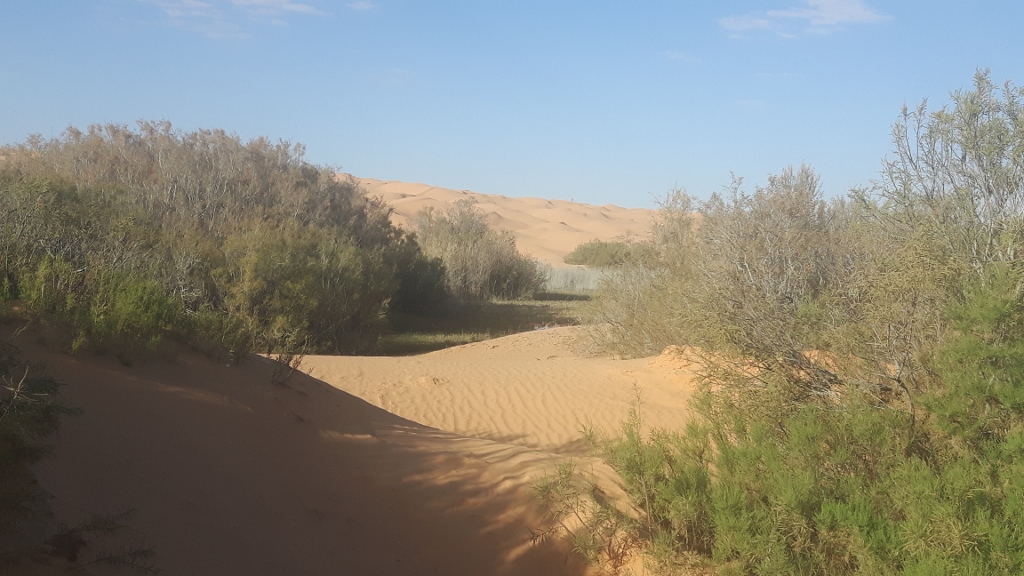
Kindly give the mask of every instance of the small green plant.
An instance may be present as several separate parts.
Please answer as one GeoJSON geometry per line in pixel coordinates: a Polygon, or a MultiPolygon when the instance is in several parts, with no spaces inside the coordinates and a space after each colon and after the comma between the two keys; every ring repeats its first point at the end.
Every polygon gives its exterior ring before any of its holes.
{"type": "Polygon", "coordinates": [[[553,473],[545,477],[534,485],[534,492],[547,511],[553,526],[543,531],[531,531],[533,543],[541,542],[553,537],[564,538],[572,547],[574,551],[615,573],[627,561],[639,542],[636,527],[636,519],[621,511],[612,504],[596,481],[581,474],[573,462],[565,462],[558,465],[553,473]]]}
{"type": "Polygon", "coordinates": [[[60,384],[51,377],[35,374],[31,367],[20,359],[16,347],[0,342],[0,527],[8,527],[19,521],[39,495],[31,475],[30,466],[50,454],[52,447],[47,441],[58,429],[63,418],[76,412],[58,400],[60,384]]]}

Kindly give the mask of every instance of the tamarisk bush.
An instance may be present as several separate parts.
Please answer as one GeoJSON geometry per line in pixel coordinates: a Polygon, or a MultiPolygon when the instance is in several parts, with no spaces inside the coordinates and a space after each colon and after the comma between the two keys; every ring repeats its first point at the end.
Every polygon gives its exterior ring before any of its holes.
{"type": "Polygon", "coordinates": [[[345,352],[371,348],[393,308],[415,313],[435,306],[445,298],[439,262],[424,257],[415,239],[389,223],[389,210],[379,199],[367,198],[351,179],[340,179],[332,170],[305,163],[303,146],[260,138],[246,142],[221,130],[175,131],[168,122],[140,122],[136,131],[120,125],[90,126],[85,132],[69,127],[58,139],[29,138],[24,144],[3,149],[0,176],[0,296],[24,301],[31,313],[69,323],[76,332],[76,344],[133,351],[151,348],[168,332],[180,333],[197,346],[240,354],[250,350],[345,352]]]}
{"type": "Polygon", "coordinates": [[[644,256],[608,274],[590,311],[596,337],[610,349],[627,354],[647,354],[670,344],[685,345],[699,358],[700,390],[693,406],[698,416],[683,431],[642,434],[637,417],[629,419],[620,437],[601,444],[607,459],[619,471],[643,521],[623,527],[644,542],[661,567],[694,566],[726,575],[834,575],[1017,574],[1024,570],[1022,443],[1024,424],[1024,271],[1019,260],[1024,189],[1024,93],[1008,83],[998,91],[985,71],[977,73],[973,89],[955,92],[948,107],[929,113],[926,104],[902,113],[893,130],[894,152],[871,188],[853,191],[847,200],[824,200],[814,171],[786,169],[750,194],[736,181],[730,190],[699,202],[678,191],[667,198],[644,256]]]}

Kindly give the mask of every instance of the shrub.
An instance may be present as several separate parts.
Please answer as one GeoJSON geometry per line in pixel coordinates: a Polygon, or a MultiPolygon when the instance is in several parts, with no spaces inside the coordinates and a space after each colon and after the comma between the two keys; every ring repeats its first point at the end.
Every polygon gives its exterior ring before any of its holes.
{"type": "Polygon", "coordinates": [[[890,209],[885,220],[889,227],[903,233],[910,229],[918,229],[931,236],[950,253],[971,266],[977,275],[983,275],[988,263],[1012,260],[1024,223],[1024,200],[1020,193],[1024,186],[1024,158],[1019,144],[1024,138],[1024,125],[1019,121],[1024,113],[1024,90],[1007,81],[1001,90],[994,85],[987,70],[975,73],[973,89],[953,92],[950,106],[929,113],[926,100],[913,109],[904,108],[892,131],[895,153],[885,161],[881,175],[873,190],[878,199],[890,209]]]}
{"type": "Polygon", "coordinates": [[[579,245],[563,259],[565,263],[575,265],[584,265],[594,267],[610,267],[619,266],[626,262],[631,253],[631,244],[622,241],[608,242],[595,239],[579,245]]]}
{"type": "MultiPolygon", "coordinates": [[[[222,343],[238,356],[254,347],[278,351],[290,347],[327,352],[350,351],[371,347],[391,305],[406,311],[436,307],[445,297],[438,264],[425,258],[416,242],[389,222],[389,210],[379,199],[367,198],[352,179],[339,179],[332,171],[304,163],[302,146],[260,138],[247,142],[219,130],[175,131],[168,122],[140,122],[136,132],[120,125],[92,126],[84,132],[70,127],[57,139],[30,138],[24,145],[3,149],[0,177],[0,299],[24,299],[35,314],[67,321],[76,331],[76,342],[103,348],[145,348],[167,330],[178,331],[205,349],[222,343]]],[[[506,275],[492,279],[493,291],[515,293],[528,274],[512,262],[506,275]]]]}
{"type": "Polygon", "coordinates": [[[546,279],[543,289],[546,294],[589,295],[595,292],[599,284],[606,275],[606,271],[599,269],[568,267],[555,268],[548,264],[542,264],[541,269],[542,273],[546,279]]]}
{"type": "Polygon", "coordinates": [[[932,367],[946,385],[921,397],[929,411],[914,415],[885,405],[869,391],[847,390],[840,404],[829,406],[805,404],[778,416],[738,409],[707,389],[697,406],[702,419],[691,423],[684,432],[641,434],[638,415],[630,418],[622,437],[605,445],[606,459],[618,470],[643,518],[642,526],[632,528],[659,555],[696,558],[724,574],[1015,574],[1024,568],[1024,540],[1016,528],[1023,519],[1020,449],[1024,422],[1016,381],[1024,351],[1018,273],[1009,281],[996,275],[984,286],[976,285],[968,300],[949,309],[957,335],[937,349],[932,367]]]}
{"type": "Polygon", "coordinates": [[[636,533],[667,556],[692,555],[722,574],[1015,574],[1024,569],[1024,540],[1017,529],[1024,515],[1021,458],[1024,403],[1018,376],[1024,367],[1023,274],[1015,255],[1020,251],[1020,92],[1008,84],[999,98],[985,73],[977,74],[974,91],[954,93],[952,108],[904,114],[894,130],[895,154],[872,193],[855,191],[851,202],[824,202],[810,169],[784,172],[748,196],[735,185],[731,195],[697,203],[677,192],[662,210],[649,255],[619,269],[603,285],[592,316],[602,322],[606,343],[638,354],[671,343],[692,345],[701,357],[702,390],[695,405],[699,418],[683,432],[641,435],[638,419],[631,420],[623,437],[606,444],[606,457],[619,470],[647,524],[636,533]]]}
{"type": "Polygon", "coordinates": [[[545,279],[538,268],[537,262],[517,251],[514,238],[509,232],[492,230],[474,200],[462,200],[451,204],[440,211],[429,208],[417,214],[415,221],[417,238],[427,256],[438,259],[443,263],[448,291],[454,296],[467,299],[519,299],[530,296],[542,288],[545,279]]]}
{"type": "Polygon", "coordinates": [[[51,447],[47,441],[59,428],[62,418],[74,411],[57,401],[59,384],[51,378],[37,374],[21,361],[15,348],[8,344],[0,344],[0,529],[7,530],[30,513],[41,494],[32,477],[30,467],[50,453],[51,447]]]}
{"type": "Polygon", "coordinates": [[[151,349],[156,347],[165,331],[175,328],[180,314],[180,303],[174,300],[163,285],[153,279],[136,277],[125,274],[110,274],[96,281],[97,287],[89,306],[89,316],[84,322],[83,330],[94,345],[111,346],[123,351],[131,352],[137,349],[151,349]]]}

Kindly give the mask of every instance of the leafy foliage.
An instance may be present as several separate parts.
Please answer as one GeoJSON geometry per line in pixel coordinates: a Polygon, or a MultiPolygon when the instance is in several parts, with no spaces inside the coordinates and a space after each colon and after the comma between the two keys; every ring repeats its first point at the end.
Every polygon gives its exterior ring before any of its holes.
{"type": "Polygon", "coordinates": [[[629,243],[620,241],[608,242],[595,239],[578,245],[573,251],[566,255],[564,259],[565,263],[575,265],[583,265],[602,268],[620,266],[627,261],[631,253],[631,247],[629,243]]]}
{"type": "Polygon", "coordinates": [[[250,350],[351,351],[370,347],[393,306],[411,313],[435,307],[445,298],[439,263],[423,256],[415,240],[390,224],[386,207],[377,199],[366,198],[352,180],[339,179],[330,170],[305,164],[301,145],[258,139],[246,143],[221,131],[177,132],[166,122],[140,122],[137,132],[118,125],[92,126],[85,133],[71,127],[58,139],[31,138],[21,146],[5,149],[0,184],[0,296],[22,300],[35,315],[67,322],[76,332],[76,345],[118,350],[127,355],[154,348],[167,331],[181,333],[197,345],[239,354],[250,350]]]}
{"type": "Polygon", "coordinates": [[[50,377],[38,374],[21,360],[16,349],[8,344],[0,344],[0,528],[6,528],[19,520],[30,510],[29,505],[40,495],[28,468],[50,453],[51,448],[47,441],[59,428],[62,418],[74,411],[58,401],[59,383],[50,377]]]}
{"type": "Polygon", "coordinates": [[[536,261],[517,251],[514,237],[508,231],[499,231],[490,227],[484,215],[473,200],[461,200],[446,206],[441,212],[428,207],[417,215],[415,223],[418,238],[425,254],[443,263],[448,291],[456,297],[467,299],[484,299],[495,298],[513,300],[530,296],[542,288],[545,280],[536,261]]]}
{"type": "Polygon", "coordinates": [[[621,437],[604,445],[606,457],[620,473],[646,522],[627,528],[661,558],[691,557],[721,574],[1014,574],[1023,571],[1021,452],[1024,424],[1024,291],[1024,271],[1019,266],[1024,131],[1021,92],[1008,83],[1000,94],[983,71],[976,76],[974,90],[954,93],[951,106],[930,114],[924,106],[902,115],[893,132],[895,149],[873,191],[853,191],[850,201],[823,201],[813,171],[788,169],[748,195],[737,181],[730,193],[698,203],[679,191],[667,199],[647,254],[607,277],[590,316],[602,325],[595,333],[611,348],[628,353],[647,353],[669,344],[688,344],[700,358],[702,389],[694,406],[699,416],[684,432],[642,434],[639,416],[632,416],[621,437]]]}

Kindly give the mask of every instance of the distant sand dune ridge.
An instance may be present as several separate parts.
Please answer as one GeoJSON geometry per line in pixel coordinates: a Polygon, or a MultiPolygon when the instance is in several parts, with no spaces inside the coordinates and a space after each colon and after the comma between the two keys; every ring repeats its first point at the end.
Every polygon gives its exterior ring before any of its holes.
{"type": "Polygon", "coordinates": [[[650,232],[654,210],[635,208],[624,208],[612,205],[597,206],[576,202],[535,198],[518,198],[467,191],[458,191],[422,184],[354,177],[355,181],[371,196],[379,196],[394,210],[392,222],[406,228],[416,213],[428,207],[440,208],[446,203],[466,198],[474,198],[492,226],[512,232],[521,251],[553,266],[565,266],[563,257],[581,243],[595,239],[610,241],[618,239],[636,240],[646,238],[650,232]]]}

